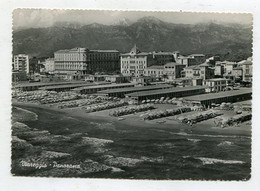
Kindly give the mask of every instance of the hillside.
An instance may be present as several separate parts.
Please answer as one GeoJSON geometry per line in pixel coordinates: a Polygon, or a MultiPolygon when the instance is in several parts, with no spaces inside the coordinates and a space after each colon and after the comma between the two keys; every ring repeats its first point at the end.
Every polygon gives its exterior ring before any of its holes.
{"type": "Polygon", "coordinates": [[[60,23],[51,27],[45,28],[33,28],[16,31],[13,34],[13,54],[25,53],[31,56],[45,57],[52,56],[54,51],[62,49],[67,49],[75,47],[86,47],[92,49],[116,49],[122,52],[128,52],[135,43],[143,51],[172,51],[179,50],[182,54],[199,53],[210,55],[220,54],[222,59],[237,60],[251,56],[252,40],[252,33],[251,28],[237,24],[231,25],[223,25],[212,23],[208,23],[192,25],[188,25],[167,23],[152,17],[145,17],[132,24],[104,25],[96,23],[83,26],[79,26],[71,25],[67,23],[63,25],[60,23]]]}

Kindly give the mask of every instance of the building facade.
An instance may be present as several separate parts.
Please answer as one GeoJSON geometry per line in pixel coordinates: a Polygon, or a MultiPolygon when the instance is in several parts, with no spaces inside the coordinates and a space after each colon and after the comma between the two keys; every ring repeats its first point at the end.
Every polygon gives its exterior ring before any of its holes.
{"type": "Polygon", "coordinates": [[[184,67],[186,66],[178,63],[172,62],[169,63],[165,64],[164,67],[164,74],[168,77],[166,78],[170,81],[174,79],[182,77],[181,76],[181,72],[182,72],[184,67]]]}
{"type": "Polygon", "coordinates": [[[196,60],[195,59],[190,57],[180,56],[179,58],[178,56],[177,62],[185,66],[186,67],[197,65],[196,60]]]}
{"type": "Polygon", "coordinates": [[[49,58],[44,61],[45,72],[54,72],[55,68],[55,65],[54,58],[49,58]]]}
{"type": "Polygon", "coordinates": [[[209,79],[205,81],[205,86],[207,86],[207,88],[205,89],[207,93],[216,92],[218,92],[226,90],[226,89],[228,85],[228,80],[224,78],[217,78],[215,79],[209,79]]]}
{"type": "Polygon", "coordinates": [[[177,57],[178,52],[165,52],[159,51],[161,52],[153,52],[152,55],[153,60],[152,60],[150,64],[148,61],[148,66],[155,65],[160,65],[160,66],[170,62],[175,62],[175,57],[177,57]]]}
{"type": "Polygon", "coordinates": [[[197,64],[201,64],[205,62],[206,60],[206,58],[204,54],[192,54],[187,57],[194,59],[196,63],[197,64]]]}
{"type": "Polygon", "coordinates": [[[234,68],[231,74],[234,76],[236,81],[241,81],[243,78],[243,67],[238,67],[234,68]]]}
{"type": "Polygon", "coordinates": [[[144,71],[144,75],[146,76],[161,77],[164,75],[164,66],[159,66],[155,65],[153,66],[147,67],[144,71]]]}
{"type": "Polygon", "coordinates": [[[87,72],[88,73],[93,74],[98,72],[99,73],[115,73],[120,71],[120,58],[119,51],[115,50],[87,50],[86,52],[87,64],[87,68],[86,66],[87,72]]]}
{"type": "Polygon", "coordinates": [[[210,67],[211,66],[207,63],[204,63],[199,65],[193,66],[192,66],[184,68],[185,77],[188,78],[202,78],[203,80],[210,79],[214,77],[214,69],[210,67]]]}
{"type": "Polygon", "coordinates": [[[55,68],[55,72],[59,73],[74,74],[80,74],[78,75],[86,74],[87,65],[86,52],[86,48],[72,48],[74,49],[66,50],[60,50],[55,52],[54,55],[55,68]]]}
{"type": "Polygon", "coordinates": [[[205,55],[201,54],[191,54],[193,55],[185,56],[178,56],[176,60],[176,62],[182,64],[183,66],[184,64],[186,68],[187,67],[201,64],[205,62],[206,60],[205,55]]]}
{"type": "Polygon", "coordinates": [[[224,71],[224,66],[220,64],[216,64],[218,65],[215,65],[214,75],[219,77],[223,77],[224,71]]]}
{"type": "Polygon", "coordinates": [[[121,74],[125,76],[134,76],[136,77],[143,76],[147,67],[148,58],[149,54],[147,53],[141,53],[141,51],[135,46],[131,49],[130,53],[123,54],[122,53],[120,57],[121,69],[121,74]]]}
{"type": "Polygon", "coordinates": [[[252,62],[250,57],[249,59],[248,59],[244,62],[241,64],[243,72],[243,75],[242,80],[245,82],[252,82],[253,72],[253,67],[252,62]]]}
{"type": "Polygon", "coordinates": [[[30,71],[29,56],[24,54],[17,54],[19,55],[15,55],[13,59],[14,59],[13,62],[13,71],[20,72],[24,73],[29,74],[30,71]]]}

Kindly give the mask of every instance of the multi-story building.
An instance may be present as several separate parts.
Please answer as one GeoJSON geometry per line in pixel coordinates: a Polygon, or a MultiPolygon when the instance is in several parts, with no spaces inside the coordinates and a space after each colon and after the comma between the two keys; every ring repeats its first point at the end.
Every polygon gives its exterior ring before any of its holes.
{"type": "Polygon", "coordinates": [[[15,55],[13,59],[14,59],[13,62],[13,71],[20,72],[24,73],[29,74],[30,70],[29,65],[30,67],[29,62],[29,56],[24,54],[17,54],[19,55],[15,55]]]}
{"type": "Polygon", "coordinates": [[[44,61],[45,72],[54,72],[55,68],[55,65],[54,58],[49,58],[44,61]]]}
{"type": "Polygon", "coordinates": [[[207,59],[206,58],[206,62],[210,63],[212,66],[215,66],[217,62],[221,61],[220,60],[220,56],[213,56],[211,57],[207,59]]]}
{"type": "Polygon", "coordinates": [[[185,77],[188,78],[202,78],[203,80],[210,79],[214,77],[214,69],[210,67],[211,66],[207,63],[203,63],[203,64],[192,66],[184,68],[185,77]]]}
{"type": "Polygon", "coordinates": [[[179,78],[181,77],[181,73],[183,69],[186,66],[178,63],[172,62],[169,63],[165,64],[164,67],[164,74],[167,75],[167,79],[170,81],[174,79],[179,78]]]}
{"type": "Polygon", "coordinates": [[[206,60],[206,58],[204,54],[192,54],[187,57],[194,59],[196,63],[197,64],[201,64],[205,62],[206,60]]]}
{"type": "Polygon", "coordinates": [[[97,72],[100,73],[102,72],[107,73],[115,73],[120,71],[120,60],[119,51],[115,50],[88,50],[86,51],[87,63],[87,73],[91,73],[93,74],[97,72]]]}
{"type": "Polygon", "coordinates": [[[153,59],[151,63],[148,62],[148,66],[152,65],[153,64],[159,65],[163,65],[170,62],[175,62],[175,57],[177,57],[178,52],[165,52],[159,51],[161,52],[154,52],[152,53],[152,57],[153,59]]]}
{"type": "Polygon", "coordinates": [[[60,50],[55,52],[54,55],[55,68],[55,72],[60,73],[82,75],[82,74],[86,74],[87,64],[86,52],[86,48],[72,48],[74,49],[66,50],[60,50]]]}
{"type": "Polygon", "coordinates": [[[177,63],[179,63],[185,66],[185,67],[194,66],[192,65],[197,65],[197,63],[195,59],[190,57],[184,56],[179,56],[177,60],[176,59],[177,63]]]}
{"type": "Polygon", "coordinates": [[[186,66],[184,67],[187,67],[201,64],[205,62],[206,60],[205,55],[203,54],[192,54],[188,56],[180,56],[178,55],[176,59],[176,62],[182,64],[186,66]]]}
{"type": "Polygon", "coordinates": [[[228,80],[224,78],[218,78],[214,79],[209,79],[205,81],[205,85],[208,87],[204,90],[209,93],[212,92],[218,92],[223,91],[227,88],[228,82],[228,80]]]}
{"type": "Polygon", "coordinates": [[[214,75],[219,77],[223,77],[224,71],[224,66],[220,64],[216,64],[214,68],[215,68],[214,73],[214,75]]]}
{"type": "Polygon", "coordinates": [[[134,76],[138,77],[144,75],[144,72],[147,67],[147,63],[149,58],[149,53],[142,53],[135,45],[131,50],[129,53],[121,54],[121,60],[120,58],[121,68],[121,74],[125,76],[134,76]]]}
{"type": "Polygon", "coordinates": [[[131,50],[130,52],[125,54],[121,54],[121,60],[120,58],[121,68],[121,73],[125,76],[136,76],[136,77],[144,75],[149,76],[147,75],[152,75],[156,77],[162,76],[163,75],[164,65],[168,63],[175,63],[176,61],[179,57],[179,53],[178,51],[174,52],[162,52],[164,51],[156,52],[141,52],[135,45],[131,50]]]}
{"type": "Polygon", "coordinates": [[[251,57],[246,60],[242,62],[240,62],[240,66],[241,66],[243,71],[243,75],[242,80],[245,82],[252,82],[253,68],[252,62],[252,58],[251,57]]]}
{"type": "Polygon", "coordinates": [[[154,66],[147,67],[144,71],[144,75],[146,76],[161,77],[164,75],[164,66],[158,65],[160,66],[156,65],[152,65],[154,66]]]}
{"type": "Polygon", "coordinates": [[[238,64],[236,62],[224,61],[220,61],[222,62],[217,62],[216,65],[222,65],[224,68],[224,74],[231,74],[234,68],[236,68],[238,64]]]}
{"type": "Polygon", "coordinates": [[[240,81],[243,79],[243,67],[237,67],[233,69],[231,74],[235,77],[235,81],[239,82],[240,81]]]}

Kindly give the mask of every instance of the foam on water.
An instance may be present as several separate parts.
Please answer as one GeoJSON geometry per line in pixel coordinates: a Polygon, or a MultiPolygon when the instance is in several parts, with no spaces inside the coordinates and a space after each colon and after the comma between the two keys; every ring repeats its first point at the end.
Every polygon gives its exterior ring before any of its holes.
{"type": "Polygon", "coordinates": [[[191,158],[193,158],[199,160],[204,164],[202,165],[217,164],[215,163],[228,164],[242,164],[246,162],[235,160],[226,160],[213,158],[201,157],[184,156],[183,157],[184,159],[191,158]]]}
{"type": "Polygon", "coordinates": [[[23,121],[34,121],[38,120],[38,115],[35,113],[31,111],[17,107],[15,107],[13,108],[19,112],[15,112],[15,110],[12,114],[13,117],[15,121],[16,118],[19,122],[19,119],[23,121]],[[22,113],[19,113],[20,112],[22,113]]]}
{"type": "Polygon", "coordinates": [[[95,146],[104,146],[104,145],[109,143],[113,143],[113,142],[112,140],[102,139],[91,137],[82,137],[82,143],[85,144],[89,144],[95,146]]]}
{"type": "Polygon", "coordinates": [[[229,141],[223,141],[216,146],[229,146],[233,145],[233,143],[229,141]]]}
{"type": "Polygon", "coordinates": [[[198,139],[188,139],[186,140],[190,141],[194,143],[196,143],[202,140],[198,139]]]}
{"type": "Polygon", "coordinates": [[[182,136],[190,136],[205,137],[220,138],[246,138],[251,139],[251,137],[245,136],[229,135],[218,135],[202,134],[189,134],[185,132],[180,132],[176,133],[170,132],[172,134],[182,136]]]}
{"type": "Polygon", "coordinates": [[[243,161],[231,160],[225,160],[212,158],[200,157],[195,157],[195,159],[198,159],[202,161],[203,165],[210,164],[220,163],[225,164],[241,164],[245,163],[243,161]]]}

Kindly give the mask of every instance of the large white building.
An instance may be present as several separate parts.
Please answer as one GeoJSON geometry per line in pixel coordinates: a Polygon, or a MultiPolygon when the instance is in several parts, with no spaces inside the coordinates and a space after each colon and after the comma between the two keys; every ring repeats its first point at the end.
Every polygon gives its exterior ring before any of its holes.
{"type": "Polygon", "coordinates": [[[54,72],[55,68],[54,58],[49,58],[45,60],[44,64],[45,68],[45,72],[54,72]]]}
{"type": "Polygon", "coordinates": [[[29,56],[24,54],[19,54],[14,56],[13,66],[13,70],[19,72],[26,72],[24,73],[29,74],[29,56]]]}
{"type": "Polygon", "coordinates": [[[138,77],[144,75],[144,72],[147,67],[147,65],[149,53],[143,53],[135,46],[131,49],[130,53],[122,54],[121,54],[120,58],[121,70],[121,74],[125,76],[134,76],[138,77]]]}
{"type": "Polygon", "coordinates": [[[246,60],[242,60],[244,61],[239,62],[239,64],[242,68],[242,80],[245,82],[252,82],[253,76],[253,68],[252,57],[250,57],[246,60]]]}
{"type": "Polygon", "coordinates": [[[206,87],[205,91],[210,93],[211,92],[218,92],[223,91],[227,88],[228,84],[228,80],[224,78],[216,78],[214,79],[209,79],[205,81],[205,85],[207,88],[206,87]]]}
{"type": "Polygon", "coordinates": [[[55,68],[55,72],[59,73],[76,74],[84,74],[86,73],[87,65],[86,52],[86,48],[72,48],[74,49],[66,50],[60,50],[55,52],[54,55],[55,68]]]}

